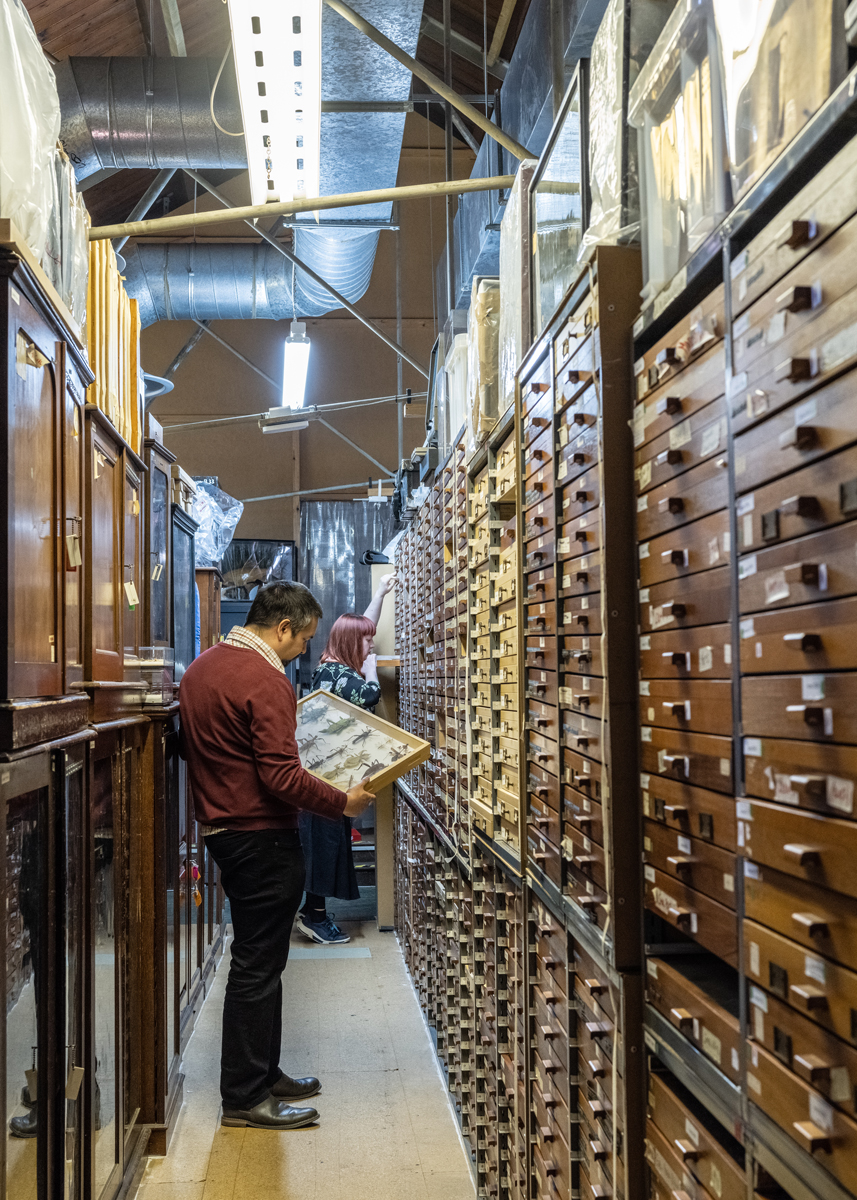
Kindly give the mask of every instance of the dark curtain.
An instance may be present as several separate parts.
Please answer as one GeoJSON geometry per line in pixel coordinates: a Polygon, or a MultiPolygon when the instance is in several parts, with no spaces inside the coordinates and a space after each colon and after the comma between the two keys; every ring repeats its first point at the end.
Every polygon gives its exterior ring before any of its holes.
{"type": "Polygon", "coordinates": [[[326,643],[331,626],[345,612],[363,612],[371,599],[371,568],[360,564],[360,559],[366,550],[382,551],[400,527],[394,517],[391,503],[376,503],[368,501],[305,501],[301,502],[299,565],[298,579],[307,585],[318,599],[324,611],[308,655],[301,659],[300,679],[304,689],[308,690],[312,674],[326,643]]]}

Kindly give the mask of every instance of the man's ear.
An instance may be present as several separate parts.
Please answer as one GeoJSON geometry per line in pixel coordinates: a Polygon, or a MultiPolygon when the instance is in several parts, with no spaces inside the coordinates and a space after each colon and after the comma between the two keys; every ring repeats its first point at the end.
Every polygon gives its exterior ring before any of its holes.
{"type": "Polygon", "coordinates": [[[289,619],[283,619],[279,624],[277,628],[278,634],[281,640],[284,640],[286,636],[291,630],[291,623],[289,619]]]}

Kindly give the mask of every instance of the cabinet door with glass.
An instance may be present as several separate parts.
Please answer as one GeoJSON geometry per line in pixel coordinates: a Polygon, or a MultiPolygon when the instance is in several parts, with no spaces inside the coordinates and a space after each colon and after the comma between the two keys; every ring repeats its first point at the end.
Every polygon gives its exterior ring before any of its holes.
{"type": "Polygon", "coordinates": [[[158,441],[148,438],[144,445],[144,457],[147,469],[145,480],[145,544],[143,580],[143,636],[144,644],[160,647],[172,646],[171,627],[171,594],[170,467],[175,457],[158,441]]]}

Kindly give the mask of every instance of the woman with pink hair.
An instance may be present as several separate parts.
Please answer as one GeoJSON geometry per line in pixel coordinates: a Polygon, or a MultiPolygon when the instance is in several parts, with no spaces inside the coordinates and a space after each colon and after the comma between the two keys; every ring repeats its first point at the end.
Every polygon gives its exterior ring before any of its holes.
{"type": "MultiPolygon", "coordinates": [[[[306,862],[306,897],[295,923],[303,935],[318,944],[345,944],[351,938],[340,930],[326,910],[326,898],[330,896],[345,900],[359,899],[360,895],[353,860],[350,818],[344,817],[341,822],[333,822],[302,811],[300,818],[301,841],[306,862]]],[[[312,678],[311,690],[323,689],[353,704],[372,710],[381,698],[373,640],[385,598],[394,587],[395,577],[391,574],[383,577],[364,615],[348,613],[339,617],[332,627],[318,666],[312,678]]]]}

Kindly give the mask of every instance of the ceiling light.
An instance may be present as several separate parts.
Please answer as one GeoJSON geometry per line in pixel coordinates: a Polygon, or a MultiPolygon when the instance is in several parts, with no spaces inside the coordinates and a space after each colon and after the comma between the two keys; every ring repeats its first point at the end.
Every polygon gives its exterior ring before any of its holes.
{"type": "Polygon", "coordinates": [[[319,152],[321,96],[321,0],[228,0],[234,57],[246,145],[252,203],[282,202],[299,197],[316,197],[319,193],[319,152]]]}
{"type": "Polygon", "coordinates": [[[306,334],[306,325],[303,321],[292,320],[289,333],[284,344],[283,388],[282,392],[283,406],[298,409],[302,408],[304,403],[310,348],[310,340],[306,334]]]}
{"type": "Polygon", "coordinates": [[[264,434],[275,433],[296,432],[309,427],[309,420],[303,419],[290,408],[275,408],[268,411],[265,417],[259,421],[259,426],[264,434]]]}

